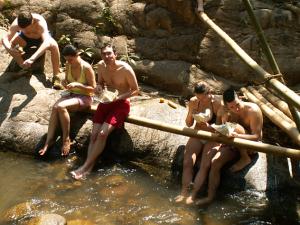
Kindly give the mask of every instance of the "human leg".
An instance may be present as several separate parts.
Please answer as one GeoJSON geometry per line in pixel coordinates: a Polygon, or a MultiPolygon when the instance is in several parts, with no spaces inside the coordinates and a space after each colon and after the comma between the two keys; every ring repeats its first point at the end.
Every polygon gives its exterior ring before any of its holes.
{"type": "Polygon", "coordinates": [[[208,179],[208,193],[207,197],[196,200],[195,203],[197,205],[204,205],[208,204],[212,202],[216,194],[217,188],[219,187],[220,181],[221,170],[224,165],[228,162],[232,160],[237,156],[237,152],[232,150],[231,147],[232,146],[222,145],[219,150],[215,155],[212,160],[208,179]]]}
{"type": "Polygon", "coordinates": [[[193,204],[196,198],[197,194],[201,189],[202,188],[204,183],[207,178],[208,173],[211,165],[211,161],[214,156],[220,148],[221,144],[213,142],[207,142],[203,148],[202,156],[201,157],[201,163],[200,168],[195,177],[193,189],[191,194],[186,200],[186,204],[193,204]]]}
{"type": "Polygon", "coordinates": [[[195,164],[197,156],[199,155],[202,150],[203,144],[201,140],[197,138],[189,138],[189,139],[186,145],[184,153],[183,167],[182,178],[182,183],[181,194],[175,197],[175,202],[180,202],[184,200],[188,195],[188,189],[190,184],[191,184],[193,177],[193,168],[195,164]]]}
{"type": "MultiPolygon", "coordinates": [[[[12,38],[11,43],[11,45],[14,46],[18,46],[22,47],[22,48],[26,46],[26,44],[27,44],[25,40],[21,38],[19,34],[17,34],[12,38]]],[[[23,61],[24,63],[23,55],[22,53],[18,51],[13,51],[15,52],[9,52],[11,56],[12,56],[19,66],[19,67],[23,68],[23,61]]]]}
{"type": "Polygon", "coordinates": [[[60,70],[59,68],[60,64],[60,59],[59,48],[57,42],[51,37],[50,41],[50,45],[48,49],[49,51],[50,49],[51,55],[51,59],[53,71],[53,76],[57,76],[59,74],[60,70]]]}
{"type": "Polygon", "coordinates": [[[76,98],[68,98],[64,100],[59,102],[56,106],[56,110],[57,110],[60,123],[62,130],[62,146],[61,151],[62,155],[68,155],[70,149],[70,145],[71,143],[69,135],[70,129],[70,117],[69,112],[72,112],[79,111],[80,107],[80,103],[78,99],[76,98]]]}
{"type": "Polygon", "coordinates": [[[58,120],[58,114],[56,108],[53,106],[51,113],[51,114],[48,127],[48,131],[46,141],[44,146],[39,151],[39,153],[41,156],[45,154],[48,149],[49,146],[52,145],[53,141],[54,141],[54,137],[57,126],[58,120]]]}
{"type": "MultiPolygon", "coordinates": [[[[251,163],[251,157],[250,157],[248,152],[247,149],[238,149],[239,155],[240,153],[240,157],[239,159],[230,169],[231,172],[236,172],[241,170],[251,163]]],[[[235,132],[239,134],[245,134],[246,132],[244,128],[240,125],[238,124],[236,128],[235,127],[235,132]]]]}
{"type": "Polygon", "coordinates": [[[61,98],[53,105],[50,118],[48,127],[48,131],[46,140],[45,144],[42,149],[39,150],[39,154],[42,155],[44,155],[48,149],[49,146],[54,142],[54,138],[57,126],[59,120],[58,109],[58,105],[60,102],[65,100],[65,98],[61,98]]]}
{"type": "Polygon", "coordinates": [[[80,179],[90,173],[95,164],[97,159],[99,156],[103,151],[105,147],[108,136],[114,129],[114,126],[111,125],[107,123],[103,123],[101,127],[97,126],[93,132],[91,136],[90,144],[89,145],[87,158],[82,166],[80,167],[76,170],[71,172],[72,176],[76,179],[80,179]]]}

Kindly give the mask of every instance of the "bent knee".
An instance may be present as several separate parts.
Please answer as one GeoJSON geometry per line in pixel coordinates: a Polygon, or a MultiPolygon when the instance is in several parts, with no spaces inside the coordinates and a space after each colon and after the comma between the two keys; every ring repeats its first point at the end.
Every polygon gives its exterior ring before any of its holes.
{"type": "Polygon", "coordinates": [[[108,132],[102,131],[100,131],[97,136],[97,138],[102,139],[107,139],[108,135],[108,132]]]}

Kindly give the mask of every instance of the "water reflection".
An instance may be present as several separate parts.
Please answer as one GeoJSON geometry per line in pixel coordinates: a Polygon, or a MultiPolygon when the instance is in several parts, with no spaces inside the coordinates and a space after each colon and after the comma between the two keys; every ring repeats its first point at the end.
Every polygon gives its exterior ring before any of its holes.
{"type": "Polygon", "coordinates": [[[209,207],[205,209],[201,209],[194,207],[187,207],[183,205],[175,205],[171,200],[179,192],[179,187],[168,187],[164,184],[159,184],[155,179],[140,168],[131,164],[124,165],[112,163],[107,165],[103,165],[86,180],[76,181],[71,178],[69,171],[80,163],[76,156],[70,156],[67,160],[48,163],[35,160],[28,156],[5,152],[0,152],[0,169],[2,176],[0,180],[0,209],[2,224],[25,224],[40,215],[54,213],[65,217],[69,224],[103,224],[107,225],[114,224],[164,224],[191,225],[195,224],[204,225],[251,224],[275,224],[268,210],[270,206],[267,198],[264,193],[249,191],[232,194],[225,194],[209,207]]]}

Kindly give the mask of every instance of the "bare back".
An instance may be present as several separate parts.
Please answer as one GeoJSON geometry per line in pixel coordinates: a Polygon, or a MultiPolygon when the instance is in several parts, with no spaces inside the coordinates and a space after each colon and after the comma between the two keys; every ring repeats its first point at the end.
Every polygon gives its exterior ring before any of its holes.
{"type": "Polygon", "coordinates": [[[11,39],[17,32],[22,31],[25,35],[25,36],[29,38],[36,39],[43,38],[44,40],[44,35],[46,35],[49,33],[48,28],[46,21],[42,16],[38,14],[32,13],[33,21],[33,23],[24,29],[18,26],[17,21],[17,19],[15,19],[11,25],[9,32],[10,38],[8,39],[11,39]]]}

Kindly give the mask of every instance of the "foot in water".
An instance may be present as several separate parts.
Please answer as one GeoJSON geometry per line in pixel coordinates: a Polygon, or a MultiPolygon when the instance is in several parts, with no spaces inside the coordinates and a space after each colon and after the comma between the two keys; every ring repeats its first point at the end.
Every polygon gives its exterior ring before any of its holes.
{"type": "Polygon", "coordinates": [[[63,145],[61,151],[62,152],[61,155],[63,156],[67,156],[69,154],[71,142],[69,138],[67,138],[63,143],[63,145]]]}
{"type": "Polygon", "coordinates": [[[186,199],[185,203],[188,205],[190,205],[194,204],[194,198],[191,196],[190,196],[186,199]]]}
{"type": "Polygon", "coordinates": [[[90,172],[90,170],[86,170],[86,171],[81,167],[78,169],[70,172],[70,173],[73,178],[77,180],[85,179],[86,177],[90,172]]]}
{"type": "Polygon", "coordinates": [[[49,146],[47,145],[49,144],[45,145],[42,149],[40,149],[38,153],[39,153],[40,156],[43,156],[46,152],[47,151],[49,146]]]}
{"type": "Polygon", "coordinates": [[[243,157],[239,159],[240,160],[236,162],[230,169],[231,172],[237,172],[243,169],[248,165],[251,163],[251,158],[249,157],[243,157]]]}
{"type": "Polygon", "coordinates": [[[174,198],[174,200],[177,204],[178,203],[182,202],[186,197],[187,196],[181,194],[177,196],[174,198]]]}
{"type": "Polygon", "coordinates": [[[48,148],[54,144],[54,141],[50,141],[47,143],[45,143],[44,147],[40,149],[38,153],[39,153],[40,156],[42,156],[47,152],[48,148]]]}

